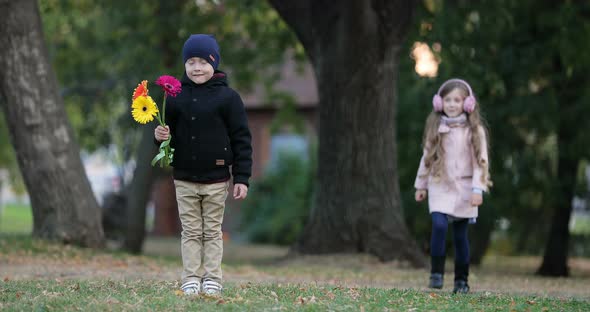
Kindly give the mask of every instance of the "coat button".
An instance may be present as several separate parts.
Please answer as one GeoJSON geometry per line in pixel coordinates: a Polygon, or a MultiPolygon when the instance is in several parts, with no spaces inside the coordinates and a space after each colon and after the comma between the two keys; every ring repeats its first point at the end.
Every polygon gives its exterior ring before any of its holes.
{"type": "Polygon", "coordinates": [[[195,136],[192,136],[191,139],[194,140],[195,140],[195,136]]]}
{"type": "Polygon", "coordinates": [[[225,151],[227,151],[227,148],[224,148],[225,151]]]}
{"type": "Polygon", "coordinates": [[[195,98],[193,98],[193,102],[197,102],[197,99],[195,98]]]}
{"type": "Polygon", "coordinates": [[[191,119],[194,120],[197,118],[194,116],[192,116],[191,119]]]}

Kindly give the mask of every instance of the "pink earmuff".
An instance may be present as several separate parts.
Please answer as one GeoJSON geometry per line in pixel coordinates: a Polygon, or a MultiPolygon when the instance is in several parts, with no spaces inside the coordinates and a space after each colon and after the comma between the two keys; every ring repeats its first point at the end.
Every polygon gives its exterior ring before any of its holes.
{"type": "Polygon", "coordinates": [[[443,111],[443,100],[440,94],[441,90],[449,83],[454,82],[459,82],[464,84],[467,88],[470,94],[465,98],[463,108],[465,112],[469,113],[473,112],[475,108],[476,102],[474,95],[470,86],[467,82],[461,79],[455,79],[450,79],[446,81],[442,84],[437,92],[433,98],[433,107],[436,112],[440,112],[443,111]]]}

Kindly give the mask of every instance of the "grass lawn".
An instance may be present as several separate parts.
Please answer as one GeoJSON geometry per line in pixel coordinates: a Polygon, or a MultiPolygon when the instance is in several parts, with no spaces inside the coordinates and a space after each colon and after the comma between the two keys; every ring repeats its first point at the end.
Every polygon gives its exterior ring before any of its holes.
{"type": "Polygon", "coordinates": [[[233,311],[290,311],[294,310],[311,311],[494,311],[589,311],[590,307],[588,302],[569,299],[541,298],[532,296],[526,297],[486,293],[467,295],[438,294],[413,290],[370,288],[353,288],[307,284],[227,284],[222,298],[213,298],[204,296],[194,297],[183,296],[180,291],[172,291],[178,286],[173,282],[137,280],[133,281],[118,281],[102,280],[88,281],[66,280],[50,281],[5,281],[2,285],[0,307],[3,311],[19,310],[40,311],[82,310],[87,311],[125,310],[144,311],[178,311],[183,310],[216,311],[222,310],[233,311]]]}
{"type": "MultiPolygon", "coordinates": [[[[427,272],[423,269],[412,269],[400,263],[381,263],[366,255],[340,255],[285,258],[286,249],[271,247],[227,244],[224,263],[224,293],[222,299],[202,296],[186,297],[178,289],[181,264],[177,256],[138,256],[117,252],[90,250],[35,240],[23,235],[0,235],[0,311],[57,311],[72,310],[95,311],[173,311],[182,310],[215,311],[292,311],[521,311],[590,311],[590,291],[586,288],[590,283],[590,260],[578,259],[572,262],[573,277],[566,279],[547,279],[533,276],[530,272],[539,264],[537,258],[493,258],[472,273],[472,294],[452,295],[452,271],[447,271],[445,289],[433,291],[426,288],[427,272]]],[[[167,240],[160,240],[155,243],[148,241],[150,253],[163,247],[167,240]]],[[[170,251],[177,252],[178,240],[168,240],[170,251]]]]}
{"type": "Polygon", "coordinates": [[[0,208],[0,233],[31,233],[32,229],[32,213],[30,205],[8,204],[0,208]]]}

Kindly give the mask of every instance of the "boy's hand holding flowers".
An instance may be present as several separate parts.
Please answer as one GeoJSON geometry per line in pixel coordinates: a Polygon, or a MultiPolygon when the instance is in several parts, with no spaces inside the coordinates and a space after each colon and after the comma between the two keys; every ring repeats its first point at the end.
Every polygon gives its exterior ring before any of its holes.
{"type": "Polygon", "coordinates": [[[169,139],[170,135],[169,127],[167,126],[164,127],[159,125],[155,128],[155,138],[160,142],[164,141],[169,139]]]}
{"type": "Polygon", "coordinates": [[[161,167],[168,166],[172,162],[174,149],[170,145],[171,138],[169,129],[165,122],[165,116],[166,98],[169,96],[175,97],[181,90],[181,83],[176,78],[167,75],[163,75],[156,80],[156,84],[162,87],[164,93],[164,97],[162,107],[162,116],[156,104],[148,94],[147,80],[142,81],[134,91],[132,98],[133,99],[132,108],[132,116],[138,123],[145,124],[152,121],[155,117],[158,121],[160,125],[155,129],[155,136],[158,141],[162,142],[159,149],[159,152],[152,161],[152,166],[159,161],[161,167]]]}

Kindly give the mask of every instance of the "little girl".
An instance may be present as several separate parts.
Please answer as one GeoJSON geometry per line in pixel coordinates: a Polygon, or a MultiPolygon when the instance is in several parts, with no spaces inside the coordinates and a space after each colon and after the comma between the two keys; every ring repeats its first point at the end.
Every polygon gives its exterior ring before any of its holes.
{"type": "Polygon", "coordinates": [[[467,237],[467,223],[474,223],[478,213],[478,207],[483,201],[482,195],[491,185],[487,149],[487,131],[481,119],[475,97],[468,83],[460,79],[450,79],[442,84],[433,99],[433,109],[426,122],[423,141],[423,155],[421,159],[415,184],[416,191],[415,196],[416,201],[421,202],[429,194],[429,208],[432,220],[431,253],[431,272],[429,288],[442,288],[445,262],[445,243],[448,224],[452,223],[454,235],[455,255],[455,272],[454,293],[466,293],[470,290],[468,284],[469,262],[469,245],[467,237]]]}

